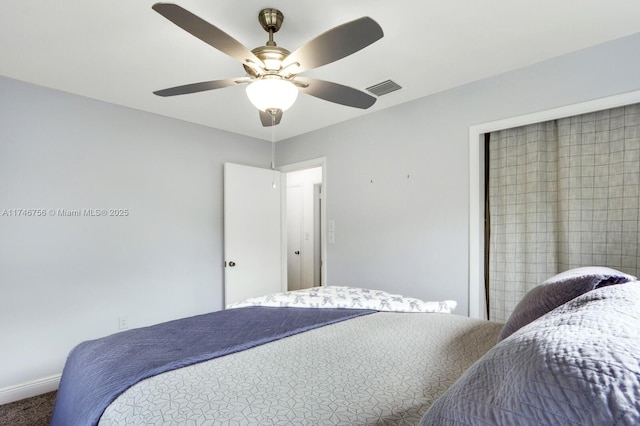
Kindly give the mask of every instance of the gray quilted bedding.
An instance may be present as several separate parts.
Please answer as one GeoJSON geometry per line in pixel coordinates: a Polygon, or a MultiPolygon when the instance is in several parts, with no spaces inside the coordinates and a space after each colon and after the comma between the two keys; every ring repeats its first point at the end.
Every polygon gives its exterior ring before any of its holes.
{"type": "Polygon", "coordinates": [[[416,425],[430,405],[472,364],[493,346],[501,329],[501,324],[447,314],[397,313],[379,312],[306,332],[237,353],[162,374],[145,380],[128,389],[106,409],[99,425],[208,425],[221,424],[236,425],[259,424],[333,425],[370,424],[416,425]]]}
{"type": "Polygon", "coordinates": [[[640,424],[640,282],[630,282],[600,288],[579,296],[523,327],[499,343],[468,370],[428,411],[421,424],[427,426],[460,425],[604,425],[634,426],[640,424]]]}

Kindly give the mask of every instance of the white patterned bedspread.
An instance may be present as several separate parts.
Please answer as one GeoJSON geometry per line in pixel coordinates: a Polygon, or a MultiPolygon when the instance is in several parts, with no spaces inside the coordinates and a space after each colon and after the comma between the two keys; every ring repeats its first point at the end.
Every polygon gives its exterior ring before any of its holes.
{"type": "Polygon", "coordinates": [[[476,360],[492,347],[503,325],[456,315],[378,312],[316,329],[230,355],[165,373],[145,380],[130,388],[108,407],[101,418],[100,425],[357,425],[372,424],[415,425],[430,405],[476,360]]]}
{"type": "Polygon", "coordinates": [[[413,312],[450,313],[456,308],[457,302],[452,300],[438,301],[424,301],[419,299],[388,293],[383,291],[343,286],[324,286],[292,291],[251,298],[244,301],[228,305],[226,309],[250,306],[293,307],[316,308],[336,308],[367,309],[390,312],[413,312]]]}

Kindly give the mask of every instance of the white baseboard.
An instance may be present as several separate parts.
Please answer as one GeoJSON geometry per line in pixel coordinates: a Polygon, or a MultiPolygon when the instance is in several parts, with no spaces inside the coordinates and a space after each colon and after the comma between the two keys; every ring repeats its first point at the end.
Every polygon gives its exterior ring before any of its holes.
{"type": "Polygon", "coordinates": [[[60,374],[56,375],[13,386],[0,389],[0,405],[35,396],[56,390],[57,390],[60,382],[61,376],[60,374]]]}

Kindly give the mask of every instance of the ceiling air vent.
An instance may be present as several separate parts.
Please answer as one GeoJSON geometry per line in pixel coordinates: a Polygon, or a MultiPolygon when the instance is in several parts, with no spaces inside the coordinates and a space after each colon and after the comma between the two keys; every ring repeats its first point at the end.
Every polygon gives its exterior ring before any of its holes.
{"type": "Polygon", "coordinates": [[[391,80],[387,80],[382,82],[366,88],[366,90],[378,97],[392,92],[401,89],[401,86],[391,80]]]}

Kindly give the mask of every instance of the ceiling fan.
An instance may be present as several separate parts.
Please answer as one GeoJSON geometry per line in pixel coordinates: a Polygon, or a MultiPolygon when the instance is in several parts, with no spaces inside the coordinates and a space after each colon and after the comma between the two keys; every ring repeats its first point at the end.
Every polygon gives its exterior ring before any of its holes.
{"type": "Polygon", "coordinates": [[[332,82],[298,76],[299,73],[328,64],[350,55],[373,43],[383,37],[382,28],[371,18],[363,17],[335,27],[321,34],[292,52],[276,45],[273,36],[281,27],[284,17],[279,10],[271,8],[261,10],[258,19],[264,30],[270,34],[266,45],[250,50],[228,34],[176,4],[166,3],[156,3],[151,8],[181,28],[213,47],[241,62],[248,76],[242,77],[200,82],[155,91],[154,94],[164,97],[194,93],[244,84],[248,84],[246,91],[250,101],[260,110],[260,118],[263,126],[272,126],[280,123],[283,112],[291,106],[300,92],[331,102],[356,108],[367,109],[375,103],[376,98],[357,89],[332,82]]]}

